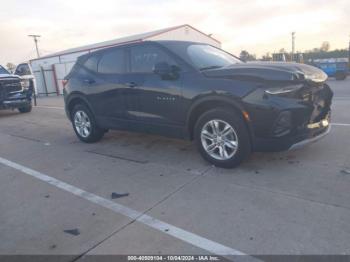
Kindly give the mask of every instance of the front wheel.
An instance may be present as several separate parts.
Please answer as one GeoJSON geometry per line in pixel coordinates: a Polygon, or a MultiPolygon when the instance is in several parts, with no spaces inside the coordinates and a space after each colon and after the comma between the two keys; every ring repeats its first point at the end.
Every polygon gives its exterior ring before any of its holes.
{"type": "Polygon", "coordinates": [[[18,111],[21,113],[28,113],[32,111],[32,104],[29,104],[23,107],[18,108],[18,111]]]}
{"type": "Polygon", "coordinates": [[[92,113],[91,112],[86,106],[82,104],[77,104],[74,108],[72,112],[72,123],[74,130],[76,134],[80,140],[87,143],[91,143],[99,141],[103,136],[105,132],[104,131],[103,129],[99,128],[92,113]]]}
{"type": "Polygon", "coordinates": [[[216,166],[226,168],[231,168],[237,166],[251,154],[251,146],[250,139],[247,128],[241,116],[240,116],[231,110],[227,109],[214,109],[203,114],[198,120],[195,126],[195,140],[199,151],[203,157],[205,159],[216,166]]]}

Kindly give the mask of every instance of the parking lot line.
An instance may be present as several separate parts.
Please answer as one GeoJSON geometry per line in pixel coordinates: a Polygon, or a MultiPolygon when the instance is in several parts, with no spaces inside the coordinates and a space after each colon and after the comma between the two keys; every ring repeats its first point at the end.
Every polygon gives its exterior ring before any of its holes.
{"type": "Polygon", "coordinates": [[[331,123],[332,126],[350,126],[350,124],[344,123],[331,123]]]}
{"type": "Polygon", "coordinates": [[[63,107],[48,106],[34,106],[37,108],[45,108],[54,109],[58,109],[62,110],[65,108],[63,107]]]}
{"type": "Polygon", "coordinates": [[[350,99],[350,96],[340,96],[336,97],[333,97],[333,100],[346,100],[350,99]]]}
{"type": "MultiPolygon", "coordinates": [[[[37,171],[11,161],[4,158],[0,157],[0,163],[4,165],[20,171],[35,178],[82,198],[98,205],[106,208],[116,213],[121,214],[134,220],[166,234],[170,235],[185,242],[217,255],[227,256],[234,255],[248,255],[240,251],[229,247],[228,247],[195,234],[172,225],[145,214],[99,196],[83,190],[79,188],[49,176],[37,171]]],[[[249,257],[249,261],[261,261],[253,257],[249,257]]]]}

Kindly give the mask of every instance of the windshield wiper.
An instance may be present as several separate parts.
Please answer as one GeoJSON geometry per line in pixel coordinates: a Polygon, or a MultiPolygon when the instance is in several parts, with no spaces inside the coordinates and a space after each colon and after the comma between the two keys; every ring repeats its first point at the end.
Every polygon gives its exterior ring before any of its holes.
{"type": "Polygon", "coordinates": [[[214,69],[220,68],[223,66],[214,65],[212,66],[211,66],[199,68],[200,71],[214,69]]]}

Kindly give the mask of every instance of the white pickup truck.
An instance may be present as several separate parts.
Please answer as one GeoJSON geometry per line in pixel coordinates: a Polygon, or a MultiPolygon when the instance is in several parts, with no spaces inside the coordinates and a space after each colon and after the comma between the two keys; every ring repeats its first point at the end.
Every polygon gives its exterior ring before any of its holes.
{"type": "Polygon", "coordinates": [[[22,85],[27,88],[29,88],[31,85],[35,91],[36,89],[36,84],[34,75],[31,67],[29,63],[22,63],[18,65],[17,66],[14,73],[14,74],[20,76],[20,77],[22,81],[22,85]]]}

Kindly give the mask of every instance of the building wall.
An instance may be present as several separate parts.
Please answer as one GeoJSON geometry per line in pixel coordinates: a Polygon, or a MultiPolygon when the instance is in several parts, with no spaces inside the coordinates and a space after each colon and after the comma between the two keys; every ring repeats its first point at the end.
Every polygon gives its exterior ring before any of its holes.
{"type": "Polygon", "coordinates": [[[63,90],[62,81],[64,78],[70,71],[78,57],[84,54],[88,53],[88,50],[83,52],[79,52],[52,57],[34,60],[31,63],[32,68],[36,82],[36,90],[38,95],[44,95],[46,92],[50,95],[54,95],[58,93],[63,95],[63,90]],[[43,79],[45,75],[45,80],[43,79]]]}
{"type": "Polygon", "coordinates": [[[54,65],[56,76],[57,86],[59,93],[59,94],[63,94],[63,86],[62,81],[66,75],[70,72],[75,63],[75,61],[73,61],[71,62],[62,63],[56,64],[54,65]]]}
{"type": "Polygon", "coordinates": [[[31,61],[31,65],[32,69],[36,82],[36,91],[37,95],[51,94],[55,94],[56,92],[56,86],[53,71],[52,65],[56,63],[59,63],[59,57],[49,57],[51,58],[47,58],[35,60],[31,61]]]}

